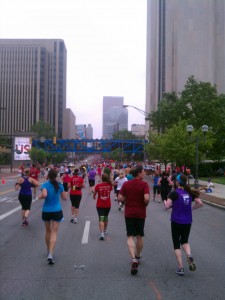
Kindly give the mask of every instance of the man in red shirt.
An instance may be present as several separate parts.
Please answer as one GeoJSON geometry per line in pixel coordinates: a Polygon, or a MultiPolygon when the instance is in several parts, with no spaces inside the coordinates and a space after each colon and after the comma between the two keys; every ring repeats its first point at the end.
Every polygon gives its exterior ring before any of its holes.
{"type": "MultiPolygon", "coordinates": [[[[30,172],[29,176],[37,181],[38,181],[39,174],[40,172],[36,166],[36,164],[32,164],[32,167],[30,168],[30,172]]],[[[36,200],[39,198],[37,197],[36,196],[36,186],[32,185],[33,189],[33,199],[36,200]]]]}
{"type": "Polygon", "coordinates": [[[132,170],[133,179],[124,183],[122,187],[118,196],[118,201],[125,203],[125,218],[127,234],[127,243],[130,256],[132,260],[132,264],[131,273],[133,275],[137,274],[141,256],[141,252],[143,248],[143,243],[144,229],[146,214],[146,208],[149,203],[150,198],[149,185],[143,180],[145,173],[142,166],[138,166],[132,170]],[[134,242],[136,237],[136,243],[134,242]]]}
{"type": "Polygon", "coordinates": [[[73,173],[73,175],[70,179],[68,183],[68,188],[70,188],[70,192],[71,208],[71,212],[72,216],[71,219],[71,223],[75,223],[75,225],[78,221],[77,218],[78,216],[80,203],[82,196],[82,191],[81,189],[85,187],[84,179],[82,177],[78,176],[79,170],[77,169],[75,169],[73,173]]]}

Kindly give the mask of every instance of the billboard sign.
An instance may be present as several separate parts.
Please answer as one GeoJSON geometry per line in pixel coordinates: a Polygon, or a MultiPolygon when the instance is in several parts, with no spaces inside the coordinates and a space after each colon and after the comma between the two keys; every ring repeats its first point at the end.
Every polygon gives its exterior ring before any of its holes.
{"type": "Polygon", "coordinates": [[[29,157],[28,150],[29,150],[33,147],[32,146],[30,143],[30,137],[15,137],[14,142],[14,159],[15,161],[24,160],[31,160],[30,155],[29,157]]]}

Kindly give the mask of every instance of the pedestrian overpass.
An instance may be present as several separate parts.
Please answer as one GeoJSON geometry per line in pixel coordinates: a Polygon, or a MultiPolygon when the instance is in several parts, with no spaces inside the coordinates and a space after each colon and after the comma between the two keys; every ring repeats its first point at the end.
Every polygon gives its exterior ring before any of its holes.
{"type": "Polygon", "coordinates": [[[36,139],[32,139],[32,147],[35,147],[39,149],[43,149],[48,152],[65,152],[88,153],[93,153],[112,152],[119,148],[125,153],[129,153],[133,154],[142,153],[144,152],[144,145],[149,142],[146,140],[127,140],[123,139],[117,140],[95,139],[57,139],[59,140],[49,139],[42,140],[36,139]]]}

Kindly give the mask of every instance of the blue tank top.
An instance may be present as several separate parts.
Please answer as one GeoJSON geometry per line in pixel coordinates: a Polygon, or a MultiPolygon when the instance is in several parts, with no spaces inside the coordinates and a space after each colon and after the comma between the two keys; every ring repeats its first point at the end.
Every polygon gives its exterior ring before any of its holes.
{"type": "Polygon", "coordinates": [[[20,186],[21,186],[19,194],[26,195],[32,195],[31,184],[28,180],[28,177],[23,177],[24,181],[20,186]]]}
{"type": "Polygon", "coordinates": [[[153,179],[153,184],[154,186],[158,186],[158,181],[160,177],[158,176],[154,176],[153,179]]]}

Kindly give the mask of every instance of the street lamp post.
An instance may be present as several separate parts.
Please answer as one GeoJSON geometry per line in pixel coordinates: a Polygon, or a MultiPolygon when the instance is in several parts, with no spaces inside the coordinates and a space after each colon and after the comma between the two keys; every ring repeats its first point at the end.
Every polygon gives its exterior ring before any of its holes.
{"type": "Polygon", "coordinates": [[[123,105],[124,108],[132,107],[133,108],[141,113],[145,116],[145,120],[148,121],[149,121],[149,133],[150,131],[150,118],[149,120],[150,113],[143,110],[134,106],[130,105],[123,105]]]}
{"type": "MultiPolygon", "coordinates": [[[[123,105],[124,108],[132,107],[133,108],[141,113],[145,116],[145,120],[149,122],[149,134],[150,132],[150,117],[149,119],[150,113],[143,110],[134,106],[130,105],[123,105]]],[[[146,156],[145,149],[144,150],[144,158],[146,161],[146,156]]],[[[146,136],[146,131],[145,134],[146,136]]]]}
{"type": "MultiPolygon", "coordinates": [[[[201,138],[198,134],[195,138],[196,148],[196,159],[195,163],[196,163],[195,175],[194,188],[197,189],[199,188],[198,173],[199,160],[198,153],[199,142],[201,138]]],[[[208,127],[207,125],[203,125],[202,127],[202,131],[204,135],[204,139],[205,141],[205,136],[208,131],[208,127]]],[[[191,135],[194,129],[195,128],[191,125],[188,125],[186,129],[189,134],[190,135],[191,135]]]]}

